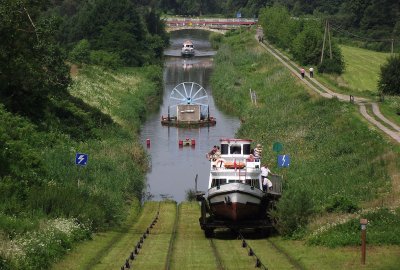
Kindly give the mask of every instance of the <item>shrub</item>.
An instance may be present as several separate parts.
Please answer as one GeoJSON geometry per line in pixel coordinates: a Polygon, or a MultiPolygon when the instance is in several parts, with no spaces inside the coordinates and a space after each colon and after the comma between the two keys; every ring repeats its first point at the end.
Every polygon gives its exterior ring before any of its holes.
{"type": "Polygon", "coordinates": [[[308,222],[309,216],[315,211],[313,210],[314,206],[309,195],[306,191],[298,190],[289,190],[288,192],[284,193],[284,195],[277,204],[276,209],[272,210],[270,214],[275,221],[277,230],[282,234],[286,236],[292,236],[304,229],[308,222]]]}
{"type": "Polygon", "coordinates": [[[386,64],[381,67],[381,71],[380,78],[378,84],[379,91],[384,94],[393,95],[400,95],[400,56],[398,55],[396,56],[391,56],[388,60],[386,64]]]}
{"type": "Polygon", "coordinates": [[[353,200],[349,199],[348,197],[336,195],[331,197],[326,208],[327,213],[328,212],[338,212],[353,213],[357,211],[359,207],[355,204],[353,200]]]}
{"type": "Polygon", "coordinates": [[[186,195],[186,197],[185,195],[187,201],[196,201],[196,193],[194,189],[189,189],[185,191],[186,195]]]}
{"type": "Polygon", "coordinates": [[[91,51],[90,54],[90,62],[93,64],[113,69],[117,69],[117,68],[122,66],[122,61],[119,55],[120,54],[108,52],[103,50],[97,50],[95,51],[91,51]]]}
{"type": "Polygon", "coordinates": [[[89,62],[90,50],[90,44],[88,40],[84,39],[83,39],[77,43],[72,50],[69,55],[70,60],[75,63],[81,64],[82,63],[87,63],[89,62]]]}
{"type": "Polygon", "coordinates": [[[211,33],[209,37],[210,42],[213,49],[218,50],[223,37],[223,35],[216,33],[211,33]]]}
{"type": "Polygon", "coordinates": [[[368,244],[391,244],[396,245],[400,244],[400,212],[398,208],[397,211],[382,208],[384,209],[378,209],[374,212],[370,212],[351,220],[334,224],[329,224],[326,226],[321,228],[313,234],[308,240],[308,244],[322,245],[330,247],[334,247],[351,245],[355,246],[360,244],[360,224],[359,222],[361,217],[368,219],[368,223],[367,227],[368,233],[368,244]]]}

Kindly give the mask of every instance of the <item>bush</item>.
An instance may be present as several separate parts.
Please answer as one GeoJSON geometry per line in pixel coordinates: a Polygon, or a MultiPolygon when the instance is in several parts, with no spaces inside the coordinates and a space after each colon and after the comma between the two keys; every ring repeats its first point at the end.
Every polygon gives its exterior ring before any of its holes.
{"type": "Polygon", "coordinates": [[[323,62],[318,66],[318,71],[321,73],[332,73],[341,74],[344,70],[344,61],[342,60],[333,59],[325,58],[323,62]]]}
{"type": "Polygon", "coordinates": [[[309,216],[315,211],[313,210],[314,206],[309,195],[306,191],[298,190],[290,190],[284,194],[284,195],[277,204],[276,209],[272,210],[270,214],[275,221],[277,230],[284,236],[293,236],[298,233],[304,229],[308,222],[309,216]]]}
{"type": "Polygon", "coordinates": [[[122,61],[118,53],[111,53],[106,51],[100,50],[96,50],[98,51],[91,51],[90,54],[90,62],[93,64],[113,69],[117,69],[117,68],[122,66],[122,61]]]}
{"type": "Polygon", "coordinates": [[[368,233],[368,244],[387,244],[400,245],[400,212],[398,208],[396,211],[383,208],[376,211],[364,214],[363,215],[345,222],[344,223],[330,224],[318,230],[309,238],[308,243],[316,245],[322,245],[330,247],[334,247],[352,245],[357,247],[360,243],[360,218],[362,217],[368,219],[368,223],[367,227],[368,233]]]}
{"type": "Polygon", "coordinates": [[[194,189],[189,189],[185,191],[186,195],[186,197],[185,195],[187,201],[196,201],[196,193],[194,189]]]}
{"type": "Polygon", "coordinates": [[[396,56],[391,56],[388,60],[386,64],[381,67],[381,71],[380,78],[378,84],[379,91],[384,94],[393,95],[400,95],[400,56],[398,55],[396,56]]]}
{"type": "Polygon", "coordinates": [[[335,196],[331,197],[326,208],[327,213],[328,212],[338,212],[353,213],[357,211],[359,209],[357,205],[350,199],[348,197],[335,195],[337,196],[335,196]]]}
{"type": "Polygon", "coordinates": [[[82,39],[82,40],[78,42],[72,50],[69,55],[69,59],[73,62],[78,64],[87,63],[89,62],[90,50],[90,44],[88,40],[84,39],[82,39]]]}
{"type": "Polygon", "coordinates": [[[216,33],[211,33],[209,37],[210,42],[213,49],[218,50],[223,37],[223,35],[216,33]]]}

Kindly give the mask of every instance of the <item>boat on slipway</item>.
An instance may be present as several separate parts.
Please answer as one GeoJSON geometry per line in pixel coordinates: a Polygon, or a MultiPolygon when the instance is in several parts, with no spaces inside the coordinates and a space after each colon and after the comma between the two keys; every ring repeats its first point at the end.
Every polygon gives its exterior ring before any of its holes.
{"type": "Polygon", "coordinates": [[[199,192],[197,194],[197,199],[202,202],[202,213],[199,221],[202,229],[204,230],[207,237],[211,236],[215,228],[234,228],[238,229],[245,228],[272,228],[272,221],[269,219],[268,212],[274,205],[276,201],[280,198],[282,190],[281,176],[273,175],[268,177],[272,182],[273,186],[272,190],[263,191],[261,173],[261,160],[253,157],[251,154],[251,144],[252,140],[244,139],[220,139],[221,156],[216,160],[210,160],[210,170],[208,188],[207,194],[199,192]]]}

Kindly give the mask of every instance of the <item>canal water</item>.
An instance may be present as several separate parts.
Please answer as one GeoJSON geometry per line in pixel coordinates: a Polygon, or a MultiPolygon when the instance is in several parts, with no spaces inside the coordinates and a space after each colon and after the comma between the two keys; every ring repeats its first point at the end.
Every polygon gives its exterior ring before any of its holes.
{"type": "Polygon", "coordinates": [[[210,164],[205,155],[215,145],[219,144],[219,138],[233,138],[240,125],[239,119],[225,114],[215,106],[210,85],[210,77],[213,71],[213,56],[216,52],[212,50],[211,46],[208,40],[208,32],[191,30],[172,32],[170,46],[165,52],[166,57],[163,70],[164,84],[163,101],[160,106],[159,111],[149,116],[147,122],[142,126],[141,139],[146,148],[146,140],[150,138],[150,145],[147,150],[151,158],[151,168],[147,175],[147,192],[153,196],[153,200],[171,199],[180,202],[185,200],[187,190],[194,189],[196,175],[198,175],[198,190],[207,191],[210,164]],[[191,128],[182,128],[162,126],[160,117],[168,115],[168,105],[171,101],[169,97],[173,88],[183,82],[196,82],[206,89],[210,111],[210,116],[216,117],[217,124],[211,127],[191,128]],[[184,59],[179,55],[183,42],[188,39],[193,42],[196,53],[196,57],[184,59]],[[194,147],[188,146],[179,147],[178,142],[187,138],[194,139],[196,143],[194,147]]]}

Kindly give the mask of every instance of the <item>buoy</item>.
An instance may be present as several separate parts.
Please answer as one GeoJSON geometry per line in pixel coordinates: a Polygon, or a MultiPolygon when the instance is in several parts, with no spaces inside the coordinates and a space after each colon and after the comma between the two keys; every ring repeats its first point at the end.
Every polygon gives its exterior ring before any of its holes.
{"type": "Polygon", "coordinates": [[[146,142],[147,147],[150,147],[150,139],[148,138],[147,137],[146,142]]]}
{"type": "Polygon", "coordinates": [[[191,142],[191,143],[194,147],[195,143],[195,139],[192,139],[191,142]]]}
{"type": "Polygon", "coordinates": [[[179,146],[183,146],[183,141],[181,140],[178,141],[179,146]]]}

